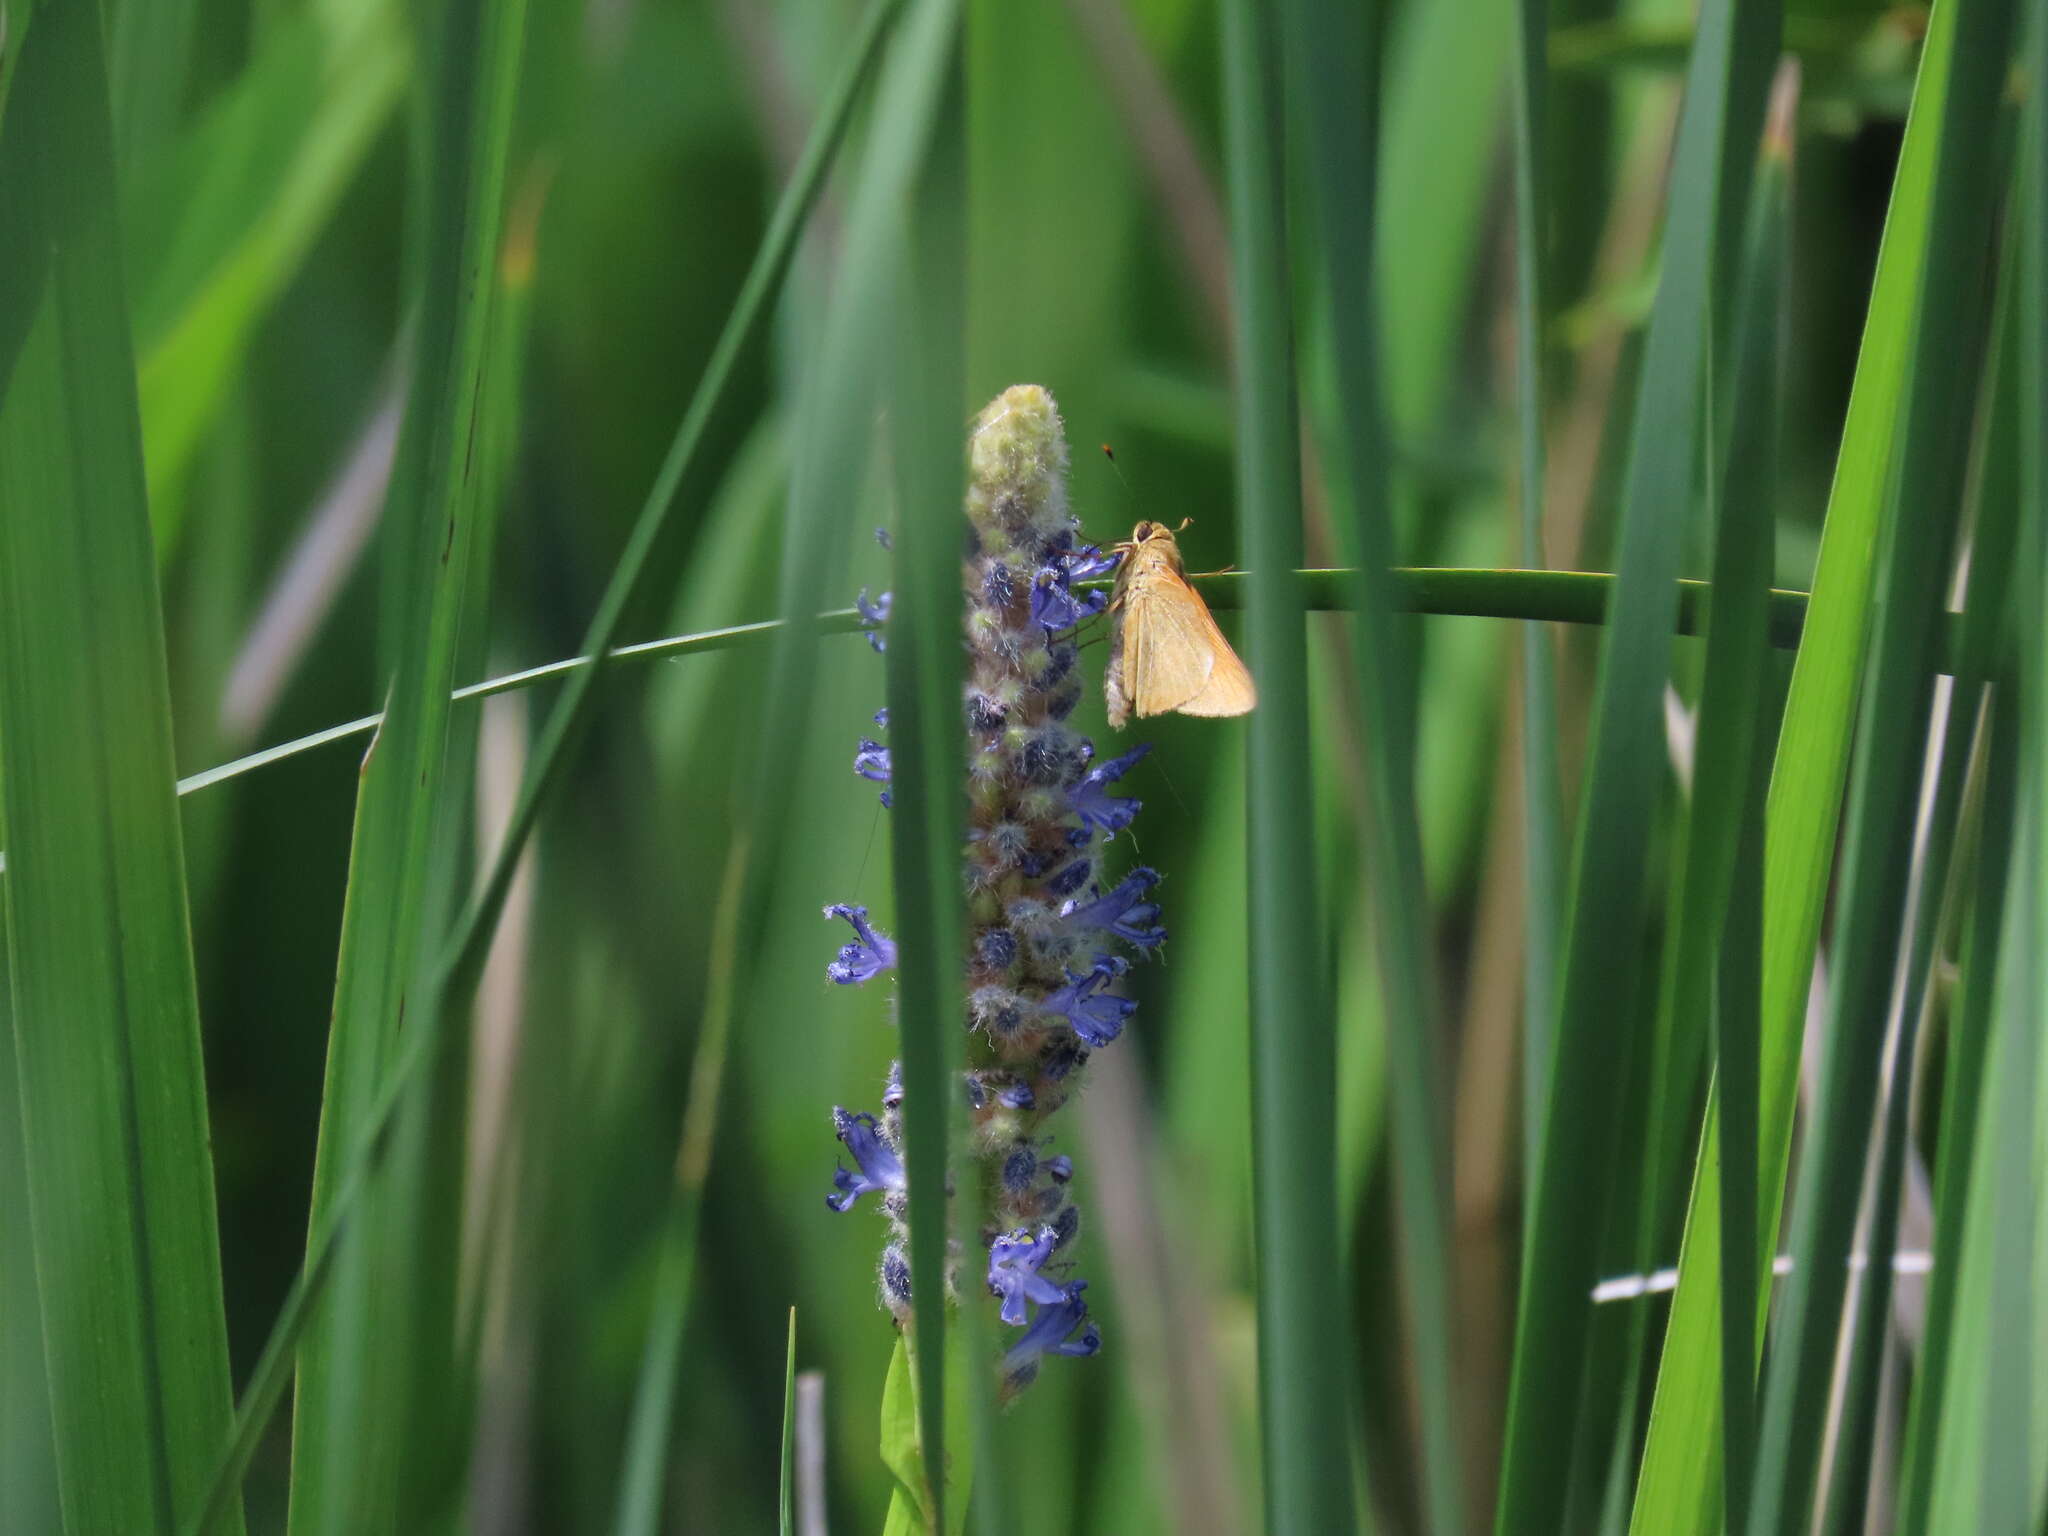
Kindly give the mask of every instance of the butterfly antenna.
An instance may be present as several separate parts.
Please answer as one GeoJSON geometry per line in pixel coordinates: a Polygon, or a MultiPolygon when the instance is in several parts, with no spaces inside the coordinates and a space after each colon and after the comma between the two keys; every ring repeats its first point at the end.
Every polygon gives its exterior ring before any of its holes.
{"type": "Polygon", "coordinates": [[[1191,817],[1193,813],[1166,770],[1164,763],[1158,765],[1161,778],[1165,783],[1167,789],[1181,809],[1183,813],[1191,817]]]}
{"type": "Polygon", "coordinates": [[[1100,445],[1101,450],[1129,497],[1134,501],[1135,496],[1130,483],[1117,462],[1112,444],[1105,442],[1100,445]]]}

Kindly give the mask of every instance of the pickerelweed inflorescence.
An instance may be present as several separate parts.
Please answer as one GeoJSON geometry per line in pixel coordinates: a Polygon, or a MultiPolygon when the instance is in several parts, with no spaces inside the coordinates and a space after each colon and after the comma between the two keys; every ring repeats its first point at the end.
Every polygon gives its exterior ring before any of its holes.
{"type": "MultiPolygon", "coordinates": [[[[1114,571],[1116,559],[1081,541],[1066,499],[1067,448],[1056,404],[1044,388],[1019,384],[983,410],[970,438],[967,557],[964,564],[968,831],[964,859],[969,938],[964,963],[969,1062],[962,1089],[970,1116],[985,1260],[977,1264],[1003,1324],[1023,1330],[1008,1343],[1002,1366],[1006,1391],[1030,1384],[1045,1354],[1090,1355],[1101,1345],[1071,1259],[1081,1214],[1070,1196],[1073,1162],[1053,1148],[1046,1122],[1074,1095],[1091,1052],[1116,1040],[1136,1005],[1113,989],[1132,961],[1158,948],[1167,938],[1151,895],[1158,873],[1141,866],[1105,884],[1096,847],[1130,824],[1140,803],[1110,790],[1148,748],[1096,763],[1093,745],[1066,723],[1083,693],[1074,629],[1103,610],[1106,594],[1074,585],[1114,571]]],[[[836,1131],[855,1167],[839,1169],[828,1205],[845,1212],[865,1193],[877,1193],[893,1230],[880,1262],[880,1297],[901,1323],[911,1310],[899,1069],[892,1065],[879,1116],[834,1109],[836,1131]]],[[[897,943],[871,926],[865,907],[835,904],[824,910],[853,931],[826,973],[841,985],[865,983],[895,965],[897,943]]],[[[887,784],[891,770],[887,747],[863,738],[852,763],[860,777],[887,784]]],[[[861,611],[878,650],[889,602],[862,594],[861,611]]]]}

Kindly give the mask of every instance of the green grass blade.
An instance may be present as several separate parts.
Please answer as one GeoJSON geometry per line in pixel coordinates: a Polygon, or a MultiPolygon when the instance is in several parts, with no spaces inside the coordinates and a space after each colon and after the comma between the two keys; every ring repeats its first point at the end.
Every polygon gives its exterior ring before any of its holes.
{"type": "MultiPolygon", "coordinates": [[[[1512,618],[1591,626],[1603,625],[1615,577],[1605,573],[1442,568],[1397,568],[1388,573],[1391,600],[1400,613],[1512,618]]],[[[604,653],[605,665],[665,660],[772,643],[791,623],[773,619],[610,647],[604,653]]],[[[191,794],[326,745],[374,733],[384,717],[379,713],[348,721],[251,753],[178,780],[178,794],[191,794]]],[[[451,703],[476,700],[573,677],[596,666],[592,654],[583,654],[486,679],[451,691],[451,703]]],[[[1348,611],[1354,606],[1354,570],[1306,570],[1298,573],[1309,612],[1348,611]]],[[[1769,638],[1774,647],[1793,650],[1800,641],[1809,594],[1773,588],[1769,594],[1769,638]]],[[[1243,609],[1245,576],[1238,571],[1191,576],[1215,612],[1243,609]]],[[[1676,634],[1702,634],[1710,595],[1708,582],[1679,582],[1676,634]]],[[[1988,675],[1985,659],[1965,656],[1960,626],[1945,624],[1941,669],[1975,679],[1988,675]]],[[[803,628],[819,636],[854,632],[863,626],[859,613],[851,608],[821,612],[803,628]]]]}
{"type": "MultiPolygon", "coordinates": [[[[695,1280],[703,1197],[714,1148],[735,1000],[736,938],[746,877],[749,838],[742,832],[732,842],[716,908],[707,993],[692,1062],[674,1182],[661,1234],[654,1313],[648,1327],[628,1427],[613,1528],[616,1536],[654,1536],[658,1532],[664,1476],[669,1462],[679,1361],[695,1280]]],[[[793,1359],[795,1309],[791,1307],[790,1332],[793,1359]]]]}
{"type": "Polygon", "coordinates": [[[0,435],[0,784],[12,855],[6,907],[15,1073],[31,1223],[8,1232],[17,1254],[25,1230],[35,1255],[59,1496],[67,1530],[166,1533],[195,1509],[232,1409],[208,1121],[174,774],[164,636],[150,537],[115,201],[115,168],[98,6],[47,7],[25,38],[0,129],[0,435]]]}
{"type": "Polygon", "coordinates": [[[1768,589],[1774,551],[1778,397],[1790,144],[1774,135],[1759,173],[1744,264],[1732,379],[1734,408],[1725,478],[1709,475],[1710,514],[1717,524],[1712,610],[1696,737],[1694,791],[1679,914],[1674,999],[1680,1033],[1698,1031],[1711,1007],[1719,1099],[1725,1133],[1718,1191],[1724,1231],[1742,1235],[1726,1242],[1720,1277],[1724,1298],[1721,1357],[1726,1508],[1746,1509],[1752,1457],[1756,1262],[1748,1237],[1756,1228],[1758,1022],[1761,988],[1761,825],[1770,743],[1756,727],[1769,685],[1768,589]]]}
{"type": "MultiPolygon", "coordinates": [[[[525,6],[455,3],[439,18],[429,75],[431,98],[420,268],[424,285],[409,400],[384,515],[386,644],[391,699],[364,765],[351,853],[310,1223],[308,1256],[332,1221],[355,1154],[407,1039],[435,1015],[422,932],[432,920],[428,881],[443,825],[452,677],[459,653],[482,470],[476,453],[505,189],[505,168],[521,53],[525,6]]],[[[415,1155],[340,1258],[330,1305],[314,1318],[301,1348],[293,1442],[291,1528],[295,1534],[402,1527],[414,1457],[428,1453],[416,1433],[417,1392],[437,1389],[453,1317],[452,1236],[431,1225],[416,1202],[430,1173],[415,1155]]]]}
{"type": "Polygon", "coordinates": [[[1946,1419],[1944,1408],[1953,1386],[1949,1368],[1969,1326],[1958,1318],[1981,1105],[1994,1017],[1992,979],[1998,956],[2012,850],[2010,838],[1986,831],[2014,825],[2019,724],[2014,710],[1992,711],[1981,808],[1974,831],[1975,849],[1958,852],[1972,874],[1959,963],[1960,984],[1951,1015],[1934,1198],[1937,1218],[1926,1327],[1906,1432],[1897,1525],[1908,1536],[1928,1531],[1936,1483],[1936,1458],[1946,1419]]]}
{"type": "MultiPolygon", "coordinates": [[[[1907,1062],[1931,1004],[1929,983],[1936,957],[1946,949],[1964,903],[1967,850],[1958,861],[1957,832],[1969,801],[1981,801],[1988,733],[1979,709],[1983,688],[1958,682],[1949,694],[1926,831],[1921,901],[1909,943],[1901,1001],[1909,1033],[1893,1053],[1896,1061],[1907,1062]]],[[[2019,522],[2018,403],[2010,281],[2001,294],[2003,353],[1986,385],[1990,402],[1981,413],[1966,603],[1959,642],[1962,668],[1972,676],[1987,675],[2005,625],[2019,522]]],[[[1849,1533],[1862,1530],[1876,1427],[1877,1376],[1891,1329],[1891,1271],[1887,1265],[1865,1268],[1829,1485],[1829,1531],[1849,1533]]],[[[1883,1144],[1867,1252],[1888,1253],[1895,1246],[1901,1179],[1911,1128],[1907,1077],[1895,1066],[1882,1137],[1883,1144]]],[[[1946,1354],[1933,1342],[1939,1326],[1930,1315],[1926,1347],[1919,1358],[1913,1407],[1938,1398],[1946,1354]]],[[[1951,1139],[1947,1132],[1960,1122],[1944,1114],[1941,1150],[1944,1161],[1971,1145],[1971,1132],[1951,1139]]],[[[1960,1229],[1960,1222],[1941,1222],[1936,1242],[1960,1229]]],[[[1937,1210],[1960,1210],[1959,1192],[1937,1210]]],[[[1974,1100],[1960,1123],[1975,1124],[1974,1100]]]]}
{"type": "Polygon", "coordinates": [[[1250,0],[1228,0],[1222,7],[1226,158],[1238,367],[1236,484],[1250,570],[1246,634],[1261,700],[1249,720],[1249,870],[1254,1189],[1257,1253],[1258,1361],[1267,1525],[1275,1533],[1339,1532],[1351,1524],[1345,1348],[1331,1346],[1340,1293],[1338,1257],[1329,1236],[1335,1224],[1335,1038],[1323,993],[1309,753],[1308,684],[1303,592],[1296,574],[1303,545],[1287,248],[1279,49],[1274,17],[1250,0]]]}
{"type": "Polygon", "coordinates": [[[794,1493],[795,1372],[796,1352],[796,1309],[792,1307],[789,1313],[788,1342],[785,1370],[781,1445],[778,1488],[778,1536],[795,1536],[794,1493]]]}
{"type": "Polygon", "coordinates": [[[1463,1530],[1460,1453],[1453,1412],[1448,1148],[1438,1113],[1444,1075],[1434,1053],[1440,1029],[1415,797],[1415,666],[1411,625],[1397,614],[1387,574],[1396,554],[1384,473],[1383,429],[1370,289],[1357,275],[1371,272],[1375,237],[1377,61],[1352,6],[1309,0],[1287,11],[1288,96],[1301,104],[1301,133],[1322,274],[1328,292],[1343,426],[1336,444],[1352,508],[1338,523],[1339,546],[1353,569],[1351,643],[1361,697],[1370,797],[1370,879],[1385,995],[1399,1210],[1399,1252],[1419,1385],[1425,1498],[1429,1529],[1448,1533],[1463,1530]]]}
{"type": "MultiPolygon", "coordinates": [[[[1764,983],[1760,1064],[1759,1269],[1774,1251],[1790,1138],[1807,994],[1833,852],[1856,695],[1872,601],[1872,576],[1891,468],[1896,419],[1904,391],[1915,296],[1921,285],[1948,55],[1939,10],[1893,191],[1806,617],[1776,752],[1766,813],[1764,983]]],[[[1695,1178],[1631,1528],[1640,1536],[1718,1528],[1718,1491],[1713,1474],[1719,1435],[1719,1230],[1718,1205],[1707,1182],[1695,1178]]],[[[1698,1167],[1711,1170],[1720,1158],[1718,1114],[1709,1117],[1698,1167]]]]}
{"type": "MultiPolygon", "coordinates": [[[[0,1245],[0,1530],[42,1530],[60,1527],[55,1454],[33,1243],[18,1241],[0,1245]]],[[[32,1231],[17,1063],[4,945],[0,945],[0,1229],[14,1234],[32,1231]]],[[[4,932],[5,890],[0,888],[0,932],[4,932]]]]}
{"type": "Polygon", "coordinates": [[[1805,1525],[1819,1468],[1827,1399],[1870,1132],[1911,857],[1931,677],[1926,670],[1951,568],[1975,400],[1988,329],[2000,157],[1986,151],[1998,124],[2014,8],[2004,0],[1951,0],[1952,75],[1944,98],[1924,268],[1908,370],[1894,494],[1909,513],[1891,518],[1880,610],[1851,794],[1829,1013],[1827,1058],[1801,1188],[1793,1272],[1785,1289],[1766,1387],[1752,1523],[1764,1530],[1805,1525]]]}
{"type": "MultiPolygon", "coordinates": [[[[963,643],[960,550],[963,536],[967,214],[959,0],[924,0],[907,25],[899,68],[924,87],[901,96],[904,154],[876,166],[868,207],[876,225],[875,245],[856,249],[895,280],[885,302],[894,319],[891,440],[896,494],[892,609],[886,660],[892,804],[888,817],[897,917],[903,940],[897,975],[913,1316],[912,1325],[918,1430],[934,1531],[955,1531],[966,1518],[971,1444],[952,1442],[962,1405],[948,1406],[946,1264],[953,1220],[947,1204],[949,1132],[959,1106],[966,912],[959,860],[964,841],[963,643]]],[[[979,1222],[962,1213],[965,1296],[978,1293],[979,1222]]]]}
{"type": "Polygon", "coordinates": [[[1982,1529],[2036,1529],[2048,1513],[2039,1479],[2042,1402],[2038,1389],[2043,1314],[2039,1298],[2042,1148],[2042,1002],[2048,998],[2048,965],[2041,943],[2048,926],[2048,796],[2048,671],[2040,640],[2042,615],[2048,600],[2048,524],[2041,498],[2048,489],[2048,448],[2038,435],[2048,419],[2048,364],[2040,349],[2048,331],[2048,304],[2040,286],[2048,276],[2048,109],[2041,70],[2048,64],[2048,8],[2037,1],[2026,7],[2026,66],[2031,83],[2024,108],[2017,195],[2019,303],[2020,484],[2026,511],[2021,551],[2020,633],[2028,637],[2020,656],[2022,804],[2030,810],[2012,834],[2019,847],[2013,937],[2007,940],[1994,1126],[1990,1303],[2000,1341],[1987,1362],[1985,1429],[1980,1472],[1982,1529]]]}
{"type": "Polygon", "coordinates": [[[1646,896],[1643,857],[1663,776],[1661,704],[1685,518],[1683,492],[1693,485],[1701,439],[1705,346],[1713,316],[1714,266],[1721,220],[1746,209],[1749,174],[1760,125],[1761,96],[1747,86],[1750,74],[1768,69],[1778,24],[1775,4],[1730,1],[1704,8],[1679,130],[1662,272],[1645,349],[1621,505],[1618,575],[1592,715],[1592,739],[1578,834],[1556,1037],[1519,1308],[1498,1526],[1505,1531],[1557,1530],[1565,1517],[1582,1370],[1607,1201],[1617,1159],[1615,1128],[1625,1080],[1646,896]]]}
{"type": "MultiPolygon", "coordinates": [[[[2002,972],[1987,1143],[1990,1219],[1979,1242],[1990,1276],[1987,1316],[1996,1319],[1992,1347],[1983,1355],[1983,1422],[1979,1449],[1977,1529],[2024,1531],[2038,1527],[2035,1436],[2039,1301],[2036,1292],[2036,1238],[2039,1209],[2037,1129],[2041,1081],[2040,1017],[2037,1011],[2041,965],[2040,749],[2044,738],[2038,646],[2021,704],[2023,802],[2034,812],[2012,830],[2018,844],[2009,928],[2001,947],[2002,972]]],[[[2028,583],[2040,574],[2036,555],[2028,583]]]]}
{"type": "MultiPolygon", "coordinates": [[[[1556,664],[1550,636],[1542,626],[1526,625],[1519,635],[1523,705],[1520,761],[1524,855],[1523,884],[1523,1116],[1525,1165],[1535,1167],[1546,1104],[1563,897],[1563,792],[1560,784],[1556,664]]],[[[1545,565],[1542,537],[1547,469],[1544,420],[1546,148],[1548,0],[1517,0],[1517,28],[1511,64],[1515,195],[1516,357],[1521,563],[1532,570],[1545,565]]]]}

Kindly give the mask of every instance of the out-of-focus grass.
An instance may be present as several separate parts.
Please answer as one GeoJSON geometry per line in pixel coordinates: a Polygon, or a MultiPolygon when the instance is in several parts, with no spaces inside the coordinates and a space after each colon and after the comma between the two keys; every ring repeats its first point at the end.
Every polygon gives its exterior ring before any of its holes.
{"type": "MultiPolygon", "coordinates": [[[[787,1306],[802,1307],[797,1365],[823,1371],[833,1528],[877,1530],[891,1497],[875,1439],[891,1332],[873,1300],[873,1227],[823,1210],[832,1106],[873,1102],[897,1013],[880,989],[827,995],[818,905],[864,898],[901,930],[948,902],[943,793],[922,842],[845,770],[883,690],[881,666],[835,615],[892,579],[874,525],[922,528],[920,646],[892,658],[943,725],[945,529],[964,413],[1005,384],[1031,380],[1060,397],[1075,446],[1074,503],[1092,537],[1192,516],[1182,537],[1232,635],[1252,634],[1268,702],[1247,723],[1147,720],[1138,857],[1163,872],[1168,960],[1130,978],[1143,1008],[1061,1149],[1087,1152],[1077,1182],[1105,1340],[973,1437],[982,1530],[1475,1528],[1495,1470],[1610,1528],[1710,1529],[1722,1474],[1717,1125],[1703,1065],[1761,942],[1756,1248],[1760,1266],[1786,1185],[1808,965],[1817,946],[1877,957],[1841,988],[1864,1029],[1819,1028],[1871,1069],[1895,954],[1928,980],[1924,1047],[1893,1084],[1885,1170],[1932,1161],[1935,1273],[1898,1276],[1891,1313],[1929,1312],[1926,1342],[1846,1291],[1858,1341],[1849,1397],[1795,1417],[1845,1440],[1818,1489],[1833,1520],[1897,1508],[1906,1530],[2039,1521],[2039,1064],[2020,1025],[2041,904],[2036,657],[1990,641],[2001,565],[2011,565],[2011,636],[2040,616],[2039,450],[2048,430],[1983,432],[1964,618],[1922,638],[1962,670],[1912,930],[1869,916],[1836,830],[1866,657],[1889,722],[1859,750],[1893,760],[1889,808],[1858,800],[1858,844],[1903,837],[1927,746],[1898,602],[1878,602],[1879,533],[1954,519],[1955,459],[1894,487],[1915,459],[1907,411],[1938,396],[1959,414],[1989,371],[1922,317],[1972,302],[1953,154],[2003,196],[2007,163],[1987,126],[2016,50],[1971,44],[1987,0],[1939,0],[1920,65],[1923,12],[1793,4],[1784,31],[1803,71],[1781,396],[1712,384],[1754,363],[1705,312],[1725,309],[1748,222],[1730,184],[1663,141],[1681,73],[1713,64],[1718,18],[1600,1],[1367,8],[1347,41],[1295,50],[1255,114],[1218,29],[1259,9],[1191,0],[966,5],[960,50],[856,115],[808,219],[774,225],[789,281],[746,283],[776,193],[831,113],[868,8],[850,0],[528,0],[517,114],[494,129],[506,188],[531,202],[530,280],[482,368],[413,366],[415,414],[458,421],[455,377],[479,378],[478,524],[498,531],[432,655],[377,615],[432,572],[424,521],[391,514],[368,553],[310,547],[331,600],[277,679],[265,740],[281,741],[390,708],[365,808],[401,747],[442,779],[415,900],[347,913],[515,985],[390,1033],[480,1043],[450,1053],[429,1120],[355,1166],[407,1168],[425,1234],[387,1337],[388,1414],[331,1447],[337,1521],[377,1486],[399,1528],[765,1530],[786,1521],[787,1306]],[[803,619],[518,681],[546,712],[508,838],[472,858],[470,744],[475,704],[448,687],[521,665],[672,634],[803,619]],[[1702,1147],[1676,1300],[1590,1321],[1538,1414],[1499,1425],[1525,1218],[1544,1323],[1586,1321],[1581,1285],[1617,1256],[1671,1263],[1702,1147]],[[1762,782],[1731,767],[1727,650],[1739,632],[1800,649],[1764,818],[1762,782]],[[1354,576],[1283,582],[1299,539],[1325,565],[1577,564],[1611,579],[1403,571],[1358,608],[1354,576]],[[1598,1129],[1617,1151],[1574,1189],[1576,1237],[1526,1192],[1572,1181],[1560,1125],[1598,1129]],[[1775,480],[1739,447],[1698,514],[1693,437],[1714,454],[1733,424],[1779,431],[1775,480]],[[1777,592],[1733,620],[1714,527],[1812,602],[1777,592]],[[1429,1140],[1455,1120],[1446,1264],[1427,1258],[1429,1140]],[[1700,706],[1681,792],[1654,705],[1668,675],[1700,706]],[[1615,622],[1599,709],[1593,652],[1514,621],[1615,622]],[[1570,895],[1542,855],[1551,818],[1596,852],[1570,895]],[[1226,199],[1226,120],[1273,136],[1226,199]],[[1960,793],[1979,696],[1991,702],[1981,803],[1960,793]],[[1313,1112],[1267,1105],[1255,1141],[1247,1060],[1313,1112]],[[1962,990],[1925,881],[1967,894],[1954,911],[1962,990]],[[1309,606],[1358,611],[1363,650],[1309,606]],[[903,155],[935,99],[933,158],[903,155]],[[446,714],[445,757],[406,722],[446,714]],[[1510,686],[1532,696],[1519,728],[1501,709],[1510,686]]],[[[166,682],[187,771],[242,749],[218,709],[311,507],[460,289],[412,255],[498,195],[434,186],[455,119],[478,104],[447,88],[504,55],[440,50],[466,6],[236,0],[14,6],[0,57],[0,184],[14,186],[52,125],[16,110],[38,84],[38,50],[108,15],[110,243],[125,270],[90,309],[127,322],[162,623],[94,567],[55,583],[0,569],[16,592],[1,670],[54,698],[65,634],[72,665],[166,682]]],[[[228,1349],[211,1359],[260,1396],[286,1379],[358,779],[339,748],[210,780],[183,804],[192,947],[219,1210],[228,1349]]],[[[78,1334],[37,1271],[56,1261],[35,1153],[72,1104],[37,1072],[57,1020],[94,1039],[117,1014],[29,939],[53,911],[38,869],[81,889],[152,856],[112,818],[14,766],[66,747],[2,713],[12,1039],[19,1082],[0,1072],[0,1518],[48,1529],[70,1434],[36,1357],[74,1360],[78,1334]]],[[[2015,423],[2040,422],[2043,114],[2018,155],[2015,423]]],[[[251,1527],[283,1528],[293,1425],[244,1420],[251,1527]]],[[[94,738],[167,830],[167,743],[111,717],[94,738]]],[[[20,478],[59,445],[0,462],[0,549],[61,525],[20,478]]],[[[942,967],[903,988],[906,1041],[946,1057],[942,967]]],[[[1859,1102],[1827,1159],[1845,1191],[1867,1172],[1859,1102]]],[[[16,420],[50,373],[0,372],[0,420],[16,420]]],[[[1769,1480],[1802,1519],[1808,1442],[1769,1480]]],[[[1740,126],[1720,154],[1747,175],[1756,136],[1740,126]]],[[[1755,693],[1754,730],[1774,723],[1774,679],[1755,693]]]]}
{"type": "Polygon", "coordinates": [[[15,1331],[0,1394],[28,1452],[12,1466],[17,1512],[48,1517],[51,1487],[66,1529],[165,1531],[195,1515],[231,1411],[218,1232],[183,857],[175,800],[163,619],[153,559],[118,235],[116,170],[99,15],[85,6],[45,13],[25,40],[0,121],[0,261],[9,273],[0,311],[0,786],[10,861],[5,909],[13,1035],[5,1076],[10,1245],[33,1252],[34,1277],[11,1265],[6,1305],[40,1311],[40,1348],[15,1331]]]}

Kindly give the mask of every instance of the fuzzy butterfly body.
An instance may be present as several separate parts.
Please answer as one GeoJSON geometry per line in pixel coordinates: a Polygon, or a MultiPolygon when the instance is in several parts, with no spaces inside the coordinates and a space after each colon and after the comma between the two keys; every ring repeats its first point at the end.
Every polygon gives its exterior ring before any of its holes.
{"type": "Polygon", "coordinates": [[[1118,549],[1123,555],[1111,600],[1112,629],[1105,692],[1109,725],[1121,729],[1130,718],[1172,712],[1211,717],[1241,716],[1256,705],[1256,692],[1251,676],[1218,627],[1203,599],[1188,581],[1174,532],[1161,523],[1141,520],[1118,549]]]}

